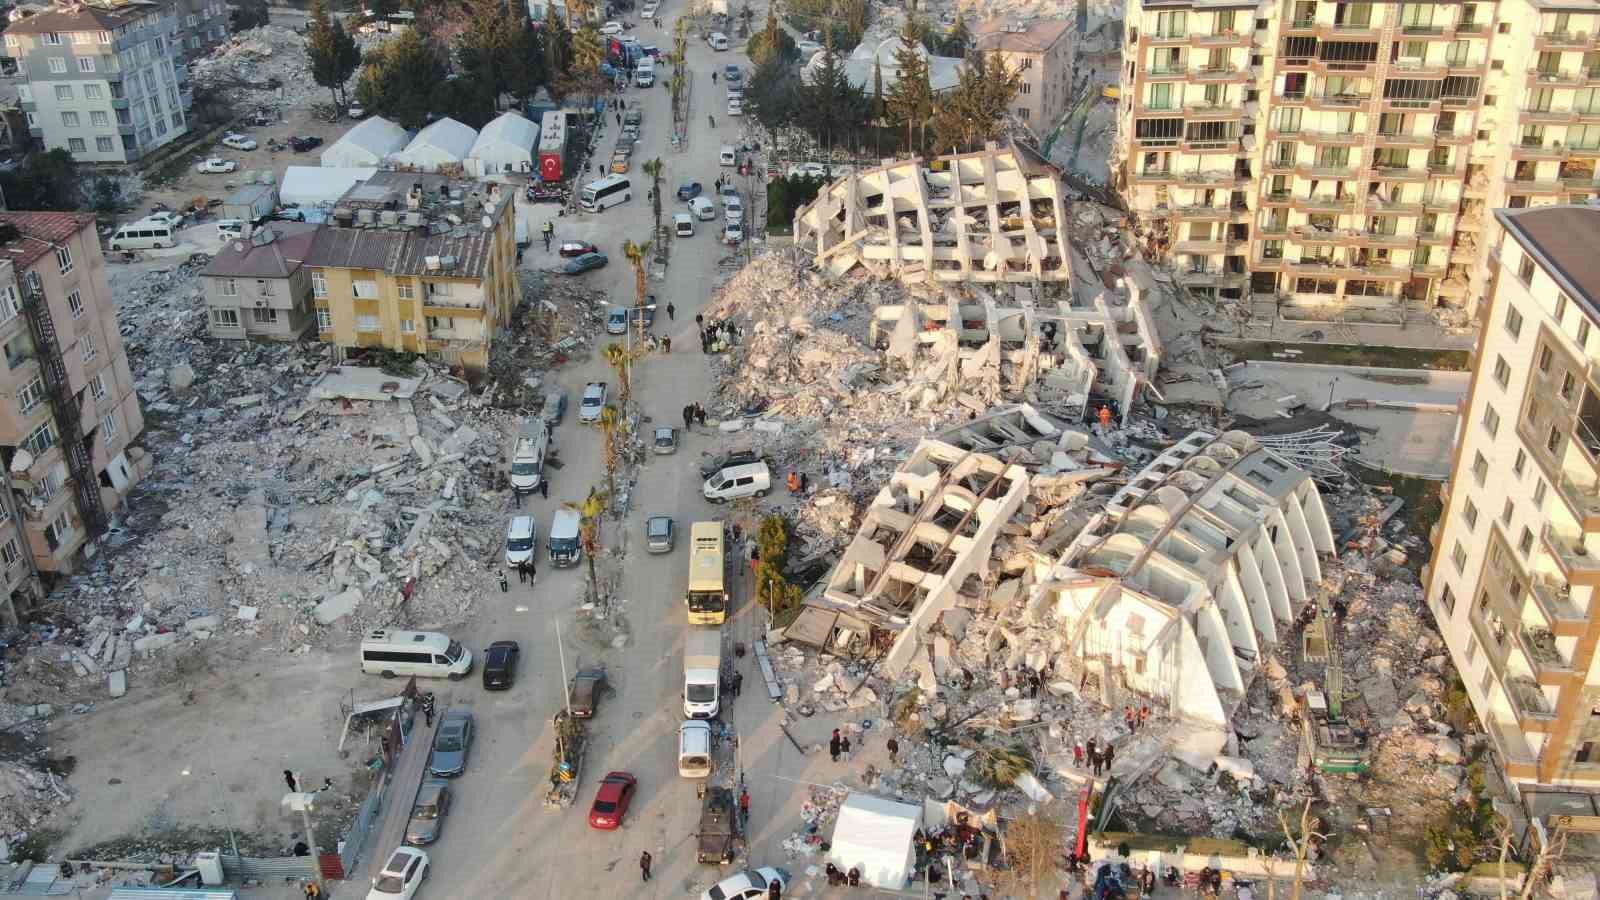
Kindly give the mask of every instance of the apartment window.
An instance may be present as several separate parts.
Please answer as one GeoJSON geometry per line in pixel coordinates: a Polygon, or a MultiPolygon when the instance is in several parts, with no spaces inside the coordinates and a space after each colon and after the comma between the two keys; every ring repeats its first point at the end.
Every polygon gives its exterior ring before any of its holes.
{"type": "Polygon", "coordinates": [[[100,85],[96,84],[87,84],[83,86],[84,98],[90,100],[97,100],[102,99],[103,94],[100,85]]]}
{"type": "Polygon", "coordinates": [[[53,46],[59,46],[63,44],[63,41],[59,33],[46,33],[43,40],[46,45],[53,46]]]}
{"type": "Polygon", "coordinates": [[[1445,585],[1440,595],[1440,604],[1444,609],[1447,617],[1452,614],[1456,601],[1453,592],[1449,585],[1445,585]]]}
{"type": "Polygon", "coordinates": [[[1560,396],[1564,399],[1571,400],[1575,389],[1575,374],[1569,371],[1563,374],[1562,384],[1559,390],[1560,396]]]}
{"type": "Polygon", "coordinates": [[[262,325],[277,325],[279,318],[279,310],[271,308],[256,308],[252,310],[252,319],[255,324],[262,325]]]}
{"type": "Polygon", "coordinates": [[[62,57],[50,57],[47,62],[49,71],[54,74],[65,74],[67,71],[66,60],[62,57]]]}
{"type": "Polygon", "coordinates": [[[29,434],[22,442],[22,446],[36,457],[40,456],[56,444],[56,435],[53,422],[47,419],[29,434]]]}
{"type": "Polygon", "coordinates": [[[1493,371],[1493,378],[1504,388],[1508,386],[1511,371],[1509,365],[1506,361],[1503,356],[1498,356],[1493,371]]]}
{"type": "Polygon", "coordinates": [[[414,285],[410,280],[397,282],[397,296],[401,299],[414,299],[415,296],[414,285]]]}
{"type": "Polygon", "coordinates": [[[1465,660],[1470,667],[1475,658],[1478,646],[1474,635],[1469,635],[1469,639],[1465,652],[1465,660]]]}
{"type": "Polygon", "coordinates": [[[1586,344],[1590,333],[1591,327],[1590,320],[1586,319],[1580,319],[1575,339],[1580,349],[1586,349],[1586,344]]]}
{"type": "Polygon", "coordinates": [[[8,322],[22,311],[19,293],[14,286],[8,285],[0,293],[0,322],[8,322]]]}
{"type": "Polygon", "coordinates": [[[1488,462],[1481,452],[1476,452],[1472,470],[1474,477],[1480,487],[1484,485],[1486,481],[1488,462]]]}
{"type": "Polygon", "coordinates": [[[67,295],[67,300],[72,317],[75,320],[81,318],[84,312],[84,307],[81,296],[81,291],[74,290],[67,295]]]}
{"type": "Polygon", "coordinates": [[[102,136],[96,138],[97,152],[108,153],[114,152],[114,146],[112,137],[102,136]]]}
{"type": "Polygon", "coordinates": [[[80,126],[80,117],[77,112],[67,111],[61,112],[61,120],[64,127],[76,128],[80,126]]]}
{"type": "Polygon", "coordinates": [[[1505,323],[1506,330],[1515,338],[1519,338],[1523,322],[1523,316],[1515,307],[1508,307],[1505,323]]]}
{"type": "Polygon", "coordinates": [[[318,331],[323,332],[331,331],[333,328],[330,311],[325,310],[317,310],[318,331]]]}
{"type": "Polygon", "coordinates": [[[1491,405],[1486,405],[1482,423],[1483,427],[1487,430],[1492,437],[1497,435],[1498,430],[1500,423],[1500,418],[1498,414],[1491,405]]]}
{"type": "Polygon", "coordinates": [[[1558,293],[1553,314],[1555,320],[1559,325],[1563,320],[1568,303],[1568,299],[1564,293],[1558,293]]]}
{"type": "Polygon", "coordinates": [[[231,297],[236,297],[238,294],[238,285],[236,279],[228,278],[219,280],[219,291],[222,296],[231,297]]]}
{"type": "Polygon", "coordinates": [[[79,153],[86,151],[86,143],[84,139],[80,138],[68,138],[68,148],[70,152],[79,153]]]}
{"type": "Polygon", "coordinates": [[[356,330],[360,332],[376,332],[381,330],[379,317],[375,315],[361,315],[356,317],[356,330]]]}
{"type": "Polygon", "coordinates": [[[352,283],[352,293],[355,298],[364,299],[376,299],[379,295],[376,281],[368,280],[354,280],[352,283]]]}
{"type": "Polygon", "coordinates": [[[429,282],[427,285],[429,296],[435,296],[448,297],[452,295],[452,285],[449,283],[429,282]]]}
{"type": "Polygon", "coordinates": [[[1490,667],[1486,667],[1480,680],[1480,691],[1487,696],[1489,692],[1490,687],[1493,683],[1493,669],[1490,667]]]}
{"type": "Polygon", "coordinates": [[[1596,747],[1596,742],[1592,741],[1586,741],[1580,747],[1574,757],[1574,763],[1589,763],[1593,761],[1597,758],[1596,747]]]}
{"type": "Polygon", "coordinates": [[[85,333],[82,340],[83,351],[82,349],[83,362],[86,364],[94,360],[97,356],[98,351],[95,342],[93,332],[85,333]]]}
{"type": "Polygon", "coordinates": [[[25,416],[38,406],[45,398],[45,388],[41,378],[36,377],[19,391],[17,396],[20,413],[25,416]]]}
{"type": "Polygon", "coordinates": [[[77,57],[78,68],[81,73],[91,73],[95,72],[95,59],[91,56],[77,57]]]}
{"type": "Polygon", "coordinates": [[[16,36],[11,34],[6,34],[4,37],[5,46],[12,48],[16,48],[20,46],[20,42],[16,36]]]}
{"type": "Polygon", "coordinates": [[[212,322],[214,326],[222,328],[238,328],[240,323],[237,310],[229,309],[212,309],[211,314],[212,322]]]}
{"type": "Polygon", "coordinates": [[[1464,572],[1467,560],[1467,553],[1460,542],[1456,540],[1452,552],[1452,561],[1458,572],[1464,572]]]}
{"type": "Polygon", "coordinates": [[[2,546],[0,546],[0,559],[3,559],[4,565],[7,571],[13,569],[20,563],[21,557],[16,538],[12,537],[2,546]]]}
{"type": "Polygon", "coordinates": [[[72,101],[74,98],[72,85],[55,85],[54,89],[57,101],[72,101]]]}
{"type": "Polygon", "coordinates": [[[97,402],[104,399],[106,392],[104,373],[103,371],[96,374],[90,381],[89,385],[91,397],[97,402]]]}
{"type": "Polygon", "coordinates": [[[327,297],[328,293],[325,273],[320,270],[312,270],[312,277],[313,295],[316,297],[327,297]]]}
{"type": "Polygon", "coordinates": [[[47,527],[45,533],[49,548],[53,551],[71,539],[71,530],[70,521],[67,513],[64,509],[56,520],[47,527]]]}
{"type": "Polygon", "coordinates": [[[1543,478],[1537,480],[1536,488],[1533,494],[1533,499],[1536,509],[1542,506],[1547,490],[1547,484],[1543,478]]]}
{"type": "Polygon", "coordinates": [[[1541,346],[1536,365],[1541,373],[1549,374],[1553,361],[1553,352],[1549,346],[1541,346]]]}
{"type": "Polygon", "coordinates": [[[111,44],[112,40],[111,33],[107,31],[97,32],[97,42],[100,44],[111,44]]]}
{"type": "Polygon", "coordinates": [[[1469,497],[1465,502],[1463,508],[1463,517],[1467,524],[1469,530],[1475,530],[1476,525],[1479,517],[1479,510],[1469,497]]]}
{"type": "Polygon", "coordinates": [[[1526,285],[1530,286],[1533,278],[1535,266],[1534,261],[1529,257],[1524,255],[1519,265],[1518,276],[1521,281],[1526,285]]]}
{"type": "Polygon", "coordinates": [[[108,443],[117,437],[118,433],[118,428],[116,420],[114,416],[108,414],[102,418],[101,422],[102,436],[103,440],[108,443]]]}
{"type": "Polygon", "coordinates": [[[1534,536],[1532,532],[1525,526],[1521,532],[1518,543],[1518,551],[1525,559],[1531,551],[1534,536]]]}
{"type": "Polygon", "coordinates": [[[1507,499],[1502,510],[1501,519],[1503,525],[1509,527],[1511,521],[1514,513],[1514,505],[1512,500],[1507,499]]]}

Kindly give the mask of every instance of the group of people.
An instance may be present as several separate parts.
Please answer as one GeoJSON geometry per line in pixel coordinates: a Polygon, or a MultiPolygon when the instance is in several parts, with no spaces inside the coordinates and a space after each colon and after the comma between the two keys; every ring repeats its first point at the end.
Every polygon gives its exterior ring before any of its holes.
{"type": "Polygon", "coordinates": [[[531,584],[536,583],[537,574],[536,567],[534,560],[534,554],[529,554],[527,558],[518,562],[516,566],[519,579],[519,583],[531,584]]]}
{"type": "Polygon", "coordinates": [[[1150,708],[1147,703],[1142,705],[1137,709],[1131,706],[1126,706],[1123,713],[1126,726],[1131,734],[1144,727],[1148,722],[1150,715],[1150,708]]]}
{"type": "Polygon", "coordinates": [[[741,693],[743,677],[741,672],[735,668],[723,674],[720,680],[722,693],[726,696],[738,697],[741,693]]]}
{"type": "Polygon", "coordinates": [[[829,744],[830,755],[833,762],[838,763],[842,758],[846,761],[850,760],[851,744],[849,737],[836,728],[832,732],[829,744]]]}
{"type": "Polygon", "coordinates": [[[703,427],[706,423],[706,413],[703,406],[699,401],[684,406],[682,410],[682,417],[686,431],[692,428],[696,423],[703,427]]]}
{"type": "Polygon", "coordinates": [[[861,875],[859,867],[852,867],[846,872],[841,871],[831,862],[827,862],[825,870],[829,886],[839,886],[860,887],[861,875]]]}
{"type": "Polygon", "coordinates": [[[1095,776],[1110,772],[1115,752],[1109,741],[1102,743],[1096,738],[1091,737],[1087,742],[1076,742],[1073,749],[1075,767],[1089,767],[1095,776]]]}
{"type": "Polygon", "coordinates": [[[702,314],[697,314],[695,319],[702,346],[702,352],[706,354],[727,350],[738,335],[738,328],[731,321],[715,321],[707,323],[702,314]]]}

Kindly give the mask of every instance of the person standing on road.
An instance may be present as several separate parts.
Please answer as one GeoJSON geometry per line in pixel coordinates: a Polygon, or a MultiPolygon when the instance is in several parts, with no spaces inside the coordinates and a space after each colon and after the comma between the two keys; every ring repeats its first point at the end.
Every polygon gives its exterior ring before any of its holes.
{"type": "Polygon", "coordinates": [[[739,799],[739,806],[741,817],[741,827],[748,828],[750,798],[747,789],[741,789],[741,793],[739,799]]]}
{"type": "Polygon", "coordinates": [[[672,302],[670,300],[666,306],[666,311],[670,321],[675,320],[675,308],[672,302]]]}
{"type": "Polygon", "coordinates": [[[732,693],[735,698],[739,697],[741,693],[743,677],[741,672],[735,670],[733,677],[732,693]]]}
{"type": "Polygon", "coordinates": [[[642,873],[642,881],[647,882],[651,880],[651,869],[652,859],[651,854],[647,851],[642,851],[639,861],[639,865],[642,873]]]}
{"type": "Polygon", "coordinates": [[[714,116],[708,114],[708,118],[709,126],[712,130],[716,128],[714,116]]]}
{"type": "Polygon", "coordinates": [[[850,762],[851,748],[851,742],[847,735],[841,739],[841,754],[846,762],[850,762]]]}
{"type": "Polygon", "coordinates": [[[540,490],[542,498],[548,500],[548,480],[544,478],[541,478],[540,483],[540,490]]]}
{"type": "Polygon", "coordinates": [[[671,340],[670,336],[664,336],[661,338],[663,353],[670,353],[671,344],[671,340]]]}
{"type": "Polygon", "coordinates": [[[298,790],[296,779],[292,770],[284,769],[283,774],[289,792],[297,792],[298,790]]]}
{"type": "Polygon", "coordinates": [[[831,736],[829,744],[830,755],[833,762],[837,763],[840,758],[842,748],[840,730],[834,729],[831,736]]]}
{"type": "Polygon", "coordinates": [[[525,564],[527,568],[528,576],[528,581],[530,585],[536,583],[537,575],[535,556],[531,554],[525,564]]]}
{"type": "Polygon", "coordinates": [[[897,764],[897,756],[899,748],[898,742],[893,736],[887,740],[886,747],[890,755],[892,764],[897,764]]]}
{"type": "Polygon", "coordinates": [[[526,570],[524,565],[519,562],[516,567],[519,578],[519,583],[526,583],[526,570]]]}
{"type": "Polygon", "coordinates": [[[693,417],[692,407],[686,404],[682,410],[682,416],[686,433],[692,429],[693,417]]]}

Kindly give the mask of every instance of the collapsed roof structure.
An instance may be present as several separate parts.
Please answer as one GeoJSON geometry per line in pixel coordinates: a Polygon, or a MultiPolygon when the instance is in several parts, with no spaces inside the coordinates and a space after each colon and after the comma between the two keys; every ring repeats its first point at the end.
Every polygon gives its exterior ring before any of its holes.
{"type": "Polygon", "coordinates": [[[1119,473],[1120,467],[1089,433],[1061,425],[1024,404],[999,411],[920,443],[868,506],[858,532],[799,621],[814,631],[819,615],[837,614],[841,626],[894,636],[880,668],[892,676],[913,665],[931,673],[948,668],[950,648],[940,617],[959,608],[962,616],[1006,613],[988,649],[1007,666],[1096,676],[1108,700],[1132,691],[1168,704],[1174,716],[1222,726],[1237,709],[1256,664],[1314,592],[1322,577],[1319,554],[1335,551],[1331,528],[1315,481],[1242,432],[1191,432],[1112,493],[1095,484],[1119,473]]]}

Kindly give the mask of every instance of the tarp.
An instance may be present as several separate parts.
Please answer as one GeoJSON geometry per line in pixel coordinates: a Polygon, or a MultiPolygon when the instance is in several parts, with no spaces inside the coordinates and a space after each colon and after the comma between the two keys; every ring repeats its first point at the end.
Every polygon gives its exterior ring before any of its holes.
{"type": "Polygon", "coordinates": [[[913,835],[920,826],[922,810],[920,806],[907,804],[859,793],[851,793],[840,807],[834,830],[828,859],[843,872],[859,867],[863,882],[875,887],[898,890],[906,887],[914,866],[913,835]]]}
{"type": "Polygon", "coordinates": [[[407,145],[408,137],[407,132],[397,124],[381,117],[373,117],[358,124],[324,151],[320,160],[322,167],[375,167],[381,165],[386,157],[399,151],[407,145]]]}
{"type": "Polygon", "coordinates": [[[285,206],[311,207],[321,204],[331,204],[357,184],[371,179],[378,170],[373,167],[338,168],[306,166],[288,166],[285,172],[279,195],[281,203],[285,206]]]}
{"type": "Polygon", "coordinates": [[[506,112],[485,125],[466,158],[465,165],[468,174],[479,176],[501,173],[531,173],[534,169],[535,152],[540,132],[537,124],[514,112],[506,112]]]}
{"type": "Polygon", "coordinates": [[[421,130],[402,151],[393,155],[392,159],[397,166],[407,167],[426,172],[435,171],[441,167],[462,164],[478,139],[478,133],[469,126],[450,118],[443,118],[432,123],[421,130]]]}

